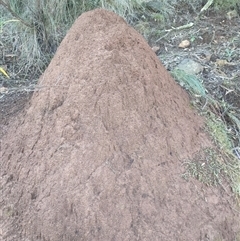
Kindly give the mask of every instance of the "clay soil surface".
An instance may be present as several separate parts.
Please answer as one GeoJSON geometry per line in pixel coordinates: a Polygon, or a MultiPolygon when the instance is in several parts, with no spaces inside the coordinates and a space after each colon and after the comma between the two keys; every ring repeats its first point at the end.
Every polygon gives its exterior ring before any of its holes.
{"type": "Polygon", "coordinates": [[[131,240],[178,240],[191,241],[240,240],[240,211],[229,189],[218,187],[209,187],[193,179],[187,181],[182,178],[185,161],[196,158],[206,148],[214,147],[207,134],[203,132],[204,121],[191,107],[188,94],[175,82],[144,39],[120,17],[104,10],[96,10],[84,14],[76,21],[61,44],[49,66],[37,84],[37,89],[32,96],[16,96],[8,107],[5,102],[6,94],[1,100],[1,158],[0,183],[1,227],[0,238],[7,241],[26,241],[131,240]]]}

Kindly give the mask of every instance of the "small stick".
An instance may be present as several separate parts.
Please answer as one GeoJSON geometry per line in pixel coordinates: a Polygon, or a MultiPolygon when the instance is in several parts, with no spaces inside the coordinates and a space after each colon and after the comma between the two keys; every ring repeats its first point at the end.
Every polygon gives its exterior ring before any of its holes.
{"type": "Polygon", "coordinates": [[[169,34],[170,32],[180,30],[189,28],[193,26],[195,24],[191,22],[191,23],[174,28],[176,27],[172,27],[172,29],[163,30],[168,33],[158,39],[157,41],[156,39],[156,44],[158,42],[169,34]]]}

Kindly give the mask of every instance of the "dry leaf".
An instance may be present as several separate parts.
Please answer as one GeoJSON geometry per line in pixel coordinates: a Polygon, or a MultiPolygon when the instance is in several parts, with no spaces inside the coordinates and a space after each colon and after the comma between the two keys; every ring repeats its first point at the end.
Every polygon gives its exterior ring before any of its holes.
{"type": "Polygon", "coordinates": [[[219,67],[223,67],[225,65],[229,63],[225,60],[221,59],[217,59],[216,62],[216,63],[219,67]]]}

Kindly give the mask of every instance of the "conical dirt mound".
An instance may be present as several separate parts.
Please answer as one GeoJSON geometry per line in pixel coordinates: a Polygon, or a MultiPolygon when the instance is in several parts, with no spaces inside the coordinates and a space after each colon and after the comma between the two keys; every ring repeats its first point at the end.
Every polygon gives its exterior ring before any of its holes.
{"type": "Polygon", "coordinates": [[[3,217],[2,234],[3,240],[34,241],[42,240],[47,241],[112,240],[185,240],[233,240],[237,228],[236,215],[229,207],[229,200],[216,189],[210,189],[194,180],[187,182],[180,177],[183,171],[182,165],[185,158],[192,158],[194,154],[210,144],[202,129],[203,122],[190,107],[188,96],[173,80],[143,38],[114,13],[103,10],[96,10],[84,14],[76,21],[61,44],[55,56],[39,82],[39,89],[35,93],[26,109],[11,126],[2,143],[2,165],[1,174],[2,196],[1,205],[3,217]]]}

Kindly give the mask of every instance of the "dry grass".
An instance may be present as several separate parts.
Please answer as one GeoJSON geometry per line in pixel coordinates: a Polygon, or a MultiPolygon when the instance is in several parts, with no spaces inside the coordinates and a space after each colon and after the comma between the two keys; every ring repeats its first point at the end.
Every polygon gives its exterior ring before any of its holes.
{"type": "MultiPolygon", "coordinates": [[[[12,74],[12,78],[38,78],[41,73],[45,70],[61,41],[72,24],[79,15],[84,12],[99,7],[109,9],[124,17],[128,22],[132,23],[139,20],[144,12],[147,14],[147,10],[144,6],[145,0],[94,0],[90,1],[68,0],[22,0],[24,1],[12,0],[8,1],[0,0],[0,11],[1,17],[0,21],[1,33],[0,40],[3,46],[3,55],[10,53],[19,57],[14,69],[11,69],[12,74]]],[[[162,9],[161,17],[164,18],[164,11],[166,16],[170,11],[166,10],[170,7],[169,0],[161,1],[162,9]]]]}

